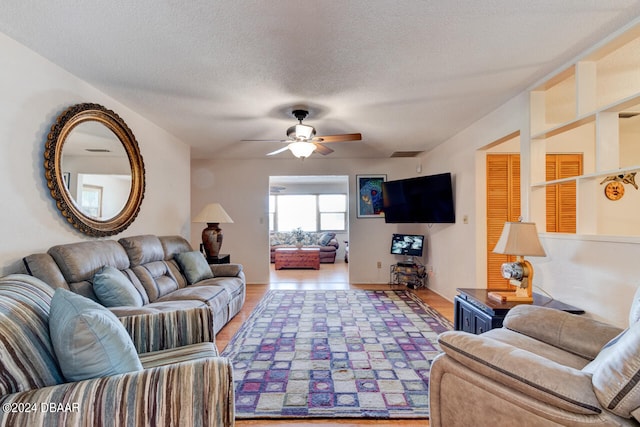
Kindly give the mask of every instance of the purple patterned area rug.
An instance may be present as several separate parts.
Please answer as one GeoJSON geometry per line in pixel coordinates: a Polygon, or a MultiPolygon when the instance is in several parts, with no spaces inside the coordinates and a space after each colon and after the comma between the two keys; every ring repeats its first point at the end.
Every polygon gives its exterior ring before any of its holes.
{"type": "Polygon", "coordinates": [[[408,291],[363,291],[359,290],[289,291],[274,290],[268,292],[222,353],[233,362],[236,399],[236,418],[241,419],[280,418],[429,418],[428,381],[431,362],[440,352],[437,342],[437,334],[452,329],[451,323],[408,291]]]}

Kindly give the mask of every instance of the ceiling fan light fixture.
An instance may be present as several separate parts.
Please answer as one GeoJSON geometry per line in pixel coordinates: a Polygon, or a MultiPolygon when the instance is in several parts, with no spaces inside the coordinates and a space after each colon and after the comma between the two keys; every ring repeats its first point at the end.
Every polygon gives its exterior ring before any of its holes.
{"type": "Polygon", "coordinates": [[[311,126],[301,124],[297,124],[299,125],[291,126],[287,131],[287,136],[292,139],[298,141],[307,141],[311,139],[315,134],[315,129],[311,126]]]}
{"type": "Polygon", "coordinates": [[[289,143],[288,147],[295,157],[300,158],[306,158],[310,156],[315,150],[315,144],[309,142],[299,141],[289,143]]]}
{"type": "Polygon", "coordinates": [[[310,140],[315,133],[315,129],[311,126],[300,124],[299,124],[295,126],[296,128],[295,133],[296,131],[296,138],[299,139],[310,140]]]}

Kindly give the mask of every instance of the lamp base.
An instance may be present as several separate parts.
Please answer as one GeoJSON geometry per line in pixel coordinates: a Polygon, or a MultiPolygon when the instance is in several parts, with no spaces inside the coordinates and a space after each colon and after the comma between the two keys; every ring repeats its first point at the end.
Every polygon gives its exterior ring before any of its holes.
{"type": "Polygon", "coordinates": [[[219,223],[206,223],[209,225],[202,232],[202,238],[204,250],[207,258],[213,258],[218,257],[221,247],[223,239],[222,231],[219,227],[219,223]]]}
{"type": "Polygon", "coordinates": [[[533,303],[533,298],[530,296],[517,296],[515,292],[503,291],[505,292],[496,291],[492,291],[488,293],[488,297],[500,303],[509,302],[533,303]]]}

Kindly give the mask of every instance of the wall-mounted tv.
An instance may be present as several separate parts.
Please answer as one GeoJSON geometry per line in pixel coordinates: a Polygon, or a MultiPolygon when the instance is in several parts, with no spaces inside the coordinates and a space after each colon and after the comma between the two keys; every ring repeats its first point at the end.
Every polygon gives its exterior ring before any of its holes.
{"type": "Polygon", "coordinates": [[[455,214],[451,176],[450,172],[441,174],[383,182],[383,207],[386,223],[455,223],[455,214]]]}
{"type": "Polygon", "coordinates": [[[413,256],[422,257],[424,242],[424,235],[395,234],[393,233],[390,253],[396,255],[403,255],[413,257],[413,256]]]}

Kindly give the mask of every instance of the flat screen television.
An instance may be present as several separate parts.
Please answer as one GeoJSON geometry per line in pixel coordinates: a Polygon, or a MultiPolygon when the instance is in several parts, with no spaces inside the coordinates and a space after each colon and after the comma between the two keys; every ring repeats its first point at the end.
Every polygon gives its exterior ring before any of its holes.
{"type": "Polygon", "coordinates": [[[386,223],[455,223],[455,214],[451,176],[450,172],[441,174],[383,182],[382,188],[384,217],[386,223]]]}
{"type": "Polygon", "coordinates": [[[390,253],[396,255],[403,255],[411,257],[422,257],[424,242],[424,235],[395,234],[393,234],[390,253]]]}

